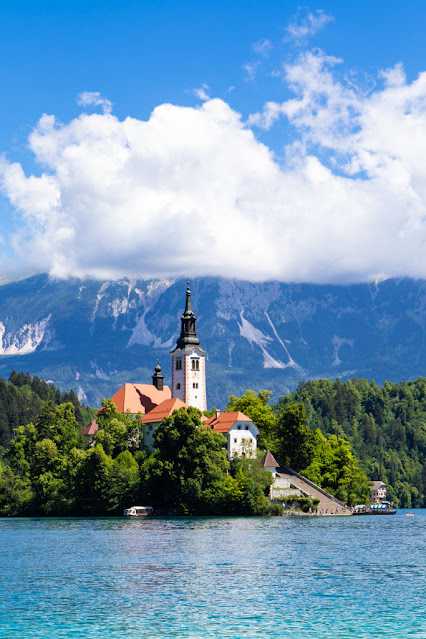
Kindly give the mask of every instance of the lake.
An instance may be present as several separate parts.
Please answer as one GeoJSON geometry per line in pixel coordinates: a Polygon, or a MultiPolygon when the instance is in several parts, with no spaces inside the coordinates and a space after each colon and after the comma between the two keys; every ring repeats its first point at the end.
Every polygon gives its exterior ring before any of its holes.
{"type": "Polygon", "coordinates": [[[299,639],[396,637],[425,638],[426,544],[426,509],[417,510],[414,517],[406,517],[401,509],[396,516],[369,517],[197,518],[154,518],[150,519],[94,518],[0,519],[0,638],[8,638],[153,638],[290,638],[299,639]]]}

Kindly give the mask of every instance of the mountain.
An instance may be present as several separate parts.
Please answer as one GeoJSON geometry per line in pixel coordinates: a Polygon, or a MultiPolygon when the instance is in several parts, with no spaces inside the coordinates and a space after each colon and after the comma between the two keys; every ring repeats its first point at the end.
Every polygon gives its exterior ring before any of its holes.
{"type": "MultiPolygon", "coordinates": [[[[257,283],[215,278],[199,278],[191,281],[193,304],[198,319],[197,328],[202,345],[207,351],[207,389],[209,406],[223,407],[229,394],[240,394],[248,388],[273,390],[275,399],[296,387],[301,380],[324,377],[335,378],[364,377],[378,382],[406,380],[426,374],[426,282],[422,280],[387,280],[381,283],[340,286],[274,283],[257,283]]],[[[90,279],[51,280],[47,275],[37,275],[26,279],[0,286],[0,376],[7,377],[13,369],[28,371],[64,389],[74,388],[81,400],[96,407],[104,397],[109,397],[125,382],[149,382],[158,357],[167,381],[171,375],[169,354],[179,333],[181,315],[184,307],[186,284],[182,279],[146,281],[126,279],[102,282],[90,279]]]]}

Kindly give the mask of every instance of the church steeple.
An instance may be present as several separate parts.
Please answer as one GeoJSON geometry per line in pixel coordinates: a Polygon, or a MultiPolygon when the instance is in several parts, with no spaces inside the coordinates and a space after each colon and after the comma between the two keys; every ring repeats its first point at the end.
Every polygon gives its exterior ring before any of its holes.
{"type": "Polygon", "coordinates": [[[196,330],[196,318],[192,307],[191,290],[188,282],[186,293],[186,300],[185,309],[181,317],[181,331],[175,347],[171,353],[172,357],[172,397],[180,399],[188,405],[198,408],[202,411],[206,410],[206,377],[205,366],[206,352],[201,348],[199,339],[196,330]]]}
{"type": "Polygon", "coordinates": [[[187,346],[199,346],[200,344],[196,331],[196,318],[192,308],[192,304],[190,287],[188,281],[187,285],[185,310],[181,318],[181,333],[179,338],[177,341],[177,348],[183,349],[187,346]]]}

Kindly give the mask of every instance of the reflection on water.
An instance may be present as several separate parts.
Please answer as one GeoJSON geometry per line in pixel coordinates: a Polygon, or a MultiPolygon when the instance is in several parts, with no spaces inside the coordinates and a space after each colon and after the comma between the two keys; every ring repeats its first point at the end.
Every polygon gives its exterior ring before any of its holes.
{"type": "Polygon", "coordinates": [[[405,517],[401,511],[395,517],[289,518],[193,518],[123,519],[119,518],[21,519],[0,519],[0,637],[15,638],[107,637],[194,638],[320,638],[426,637],[424,617],[426,511],[417,511],[414,518],[405,517]]]}

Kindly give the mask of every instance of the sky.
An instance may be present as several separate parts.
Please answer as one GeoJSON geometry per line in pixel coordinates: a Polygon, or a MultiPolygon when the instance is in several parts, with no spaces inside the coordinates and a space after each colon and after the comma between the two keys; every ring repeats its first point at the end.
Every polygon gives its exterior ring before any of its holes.
{"type": "Polygon", "coordinates": [[[91,276],[102,280],[124,277],[224,276],[254,281],[277,280],[290,282],[343,283],[381,280],[392,277],[426,278],[426,41],[423,31],[426,17],[425,1],[371,0],[302,5],[292,1],[109,1],[31,2],[2,0],[0,7],[0,81],[3,89],[0,104],[0,278],[7,279],[45,271],[58,278],[91,276]]]}

